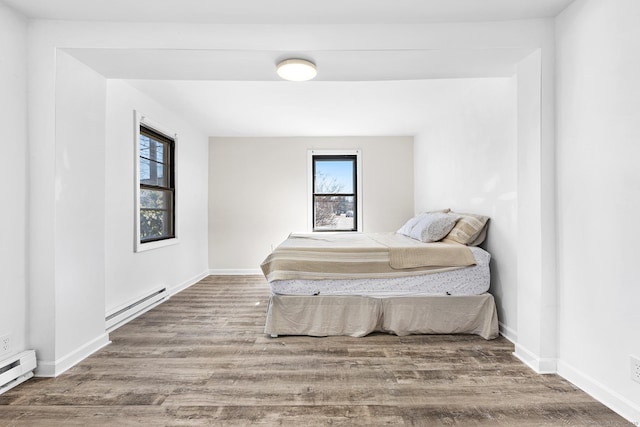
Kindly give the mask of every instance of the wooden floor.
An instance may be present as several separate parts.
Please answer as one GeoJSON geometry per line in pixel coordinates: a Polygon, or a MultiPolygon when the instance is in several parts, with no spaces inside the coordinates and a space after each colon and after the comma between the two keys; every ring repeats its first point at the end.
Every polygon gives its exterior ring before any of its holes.
{"type": "Polygon", "coordinates": [[[312,426],[318,425],[367,426],[384,425],[439,426],[630,426],[626,421],[558,376],[535,374],[512,356],[513,345],[503,338],[487,341],[475,336],[398,336],[375,334],[362,338],[340,337],[321,338],[301,337],[269,338],[262,333],[269,292],[266,282],[260,277],[217,277],[211,276],[111,334],[112,344],[55,379],[32,379],[0,396],[0,426],[234,426],[267,425],[312,426]]]}

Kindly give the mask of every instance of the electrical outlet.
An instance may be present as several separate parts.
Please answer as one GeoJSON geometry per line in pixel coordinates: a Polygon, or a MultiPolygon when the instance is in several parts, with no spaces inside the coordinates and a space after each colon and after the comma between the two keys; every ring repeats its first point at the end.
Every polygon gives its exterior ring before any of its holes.
{"type": "Polygon", "coordinates": [[[640,383],[640,358],[637,357],[632,355],[630,358],[631,360],[631,379],[635,381],[640,383]]]}
{"type": "Polygon", "coordinates": [[[0,355],[8,354],[11,350],[11,339],[10,334],[5,334],[7,335],[0,336],[0,355]]]}

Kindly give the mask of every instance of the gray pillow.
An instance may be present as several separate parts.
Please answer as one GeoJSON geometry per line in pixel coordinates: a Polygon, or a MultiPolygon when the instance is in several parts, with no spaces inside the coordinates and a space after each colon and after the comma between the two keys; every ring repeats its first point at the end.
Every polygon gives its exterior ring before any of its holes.
{"type": "Polygon", "coordinates": [[[450,212],[450,208],[446,208],[441,210],[425,212],[417,215],[408,220],[397,232],[397,233],[405,235],[410,236],[411,231],[416,224],[421,218],[423,215],[433,213],[446,213],[450,212]]]}
{"type": "Polygon", "coordinates": [[[447,235],[455,225],[458,217],[447,213],[437,212],[426,212],[418,215],[407,222],[398,232],[412,238],[426,243],[439,241],[447,235]]]}

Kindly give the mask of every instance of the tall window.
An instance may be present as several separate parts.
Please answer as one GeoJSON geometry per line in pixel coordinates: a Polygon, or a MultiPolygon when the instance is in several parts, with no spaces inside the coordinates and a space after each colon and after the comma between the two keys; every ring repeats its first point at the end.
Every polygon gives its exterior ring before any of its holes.
{"type": "MultiPolygon", "coordinates": [[[[141,120],[139,124],[138,141],[138,181],[139,187],[137,204],[138,218],[137,230],[138,234],[138,251],[142,248],[144,244],[176,238],[175,151],[175,137],[171,137],[141,120]]],[[[152,244],[148,247],[158,247],[152,244]]]]}
{"type": "Polygon", "coordinates": [[[312,231],[359,231],[359,218],[361,214],[359,206],[359,151],[335,152],[311,151],[311,189],[312,231]]]}

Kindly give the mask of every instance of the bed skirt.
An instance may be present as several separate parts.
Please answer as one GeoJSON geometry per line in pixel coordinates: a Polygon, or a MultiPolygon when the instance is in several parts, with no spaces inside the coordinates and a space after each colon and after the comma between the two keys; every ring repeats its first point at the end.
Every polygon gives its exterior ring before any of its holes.
{"type": "Polygon", "coordinates": [[[304,296],[274,295],[270,298],[265,327],[265,333],[272,336],[285,335],[331,336],[342,335],[361,337],[375,331],[391,333],[401,336],[412,334],[475,334],[489,340],[498,337],[498,322],[495,301],[491,294],[485,293],[481,295],[463,296],[429,296],[376,298],[363,296],[304,296]]]}

